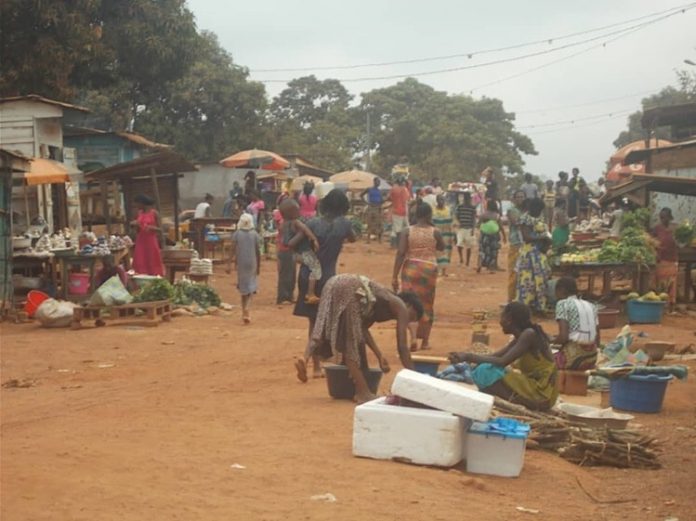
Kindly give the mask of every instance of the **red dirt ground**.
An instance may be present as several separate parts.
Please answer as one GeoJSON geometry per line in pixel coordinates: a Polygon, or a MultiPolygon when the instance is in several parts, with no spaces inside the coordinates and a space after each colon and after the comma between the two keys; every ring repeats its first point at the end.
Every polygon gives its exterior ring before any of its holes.
{"type": "MultiPolygon", "coordinates": [[[[243,327],[237,309],[230,316],[184,317],[155,328],[120,326],[75,331],[42,329],[34,324],[1,324],[2,382],[12,379],[33,383],[29,388],[2,388],[1,507],[2,520],[163,520],[182,519],[342,520],[370,519],[587,520],[696,518],[696,384],[692,379],[670,384],[661,415],[636,415],[636,421],[663,441],[662,470],[648,471],[577,467],[552,454],[527,450],[524,470],[518,480],[467,475],[461,467],[450,471],[352,457],[351,450],[353,404],[329,399],[323,379],[298,384],[292,366],[293,358],[302,353],[307,332],[306,320],[292,316],[290,306],[275,306],[275,262],[263,261],[260,293],[254,304],[252,326],[243,327]],[[309,500],[311,496],[330,492],[338,498],[332,503],[309,500]],[[516,511],[518,506],[541,511],[537,515],[516,511]]],[[[488,275],[452,266],[452,276],[440,281],[436,304],[438,317],[433,334],[434,355],[465,347],[471,338],[470,313],[475,307],[496,310],[504,298],[504,273],[488,275]]],[[[388,284],[394,255],[385,245],[348,244],[341,258],[340,271],[364,273],[388,284]]],[[[662,327],[641,327],[653,337],[683,343],[693,342],[696,319],[668,317],[662,327]]],[[[375,335],[394,368],[382,381],[381,390],[386,392],[399,365],[395,350],[393,324],[375,327],[375,335]]],[[[219,271],[212,283],[228,302],[239,304],[232,278],[219,271]]],[[[493,345],[500,345],[505,337],[494,326],[493,345]]],[[[599,404],[598,394],[593,394],[575,401],[599,404]]]]}

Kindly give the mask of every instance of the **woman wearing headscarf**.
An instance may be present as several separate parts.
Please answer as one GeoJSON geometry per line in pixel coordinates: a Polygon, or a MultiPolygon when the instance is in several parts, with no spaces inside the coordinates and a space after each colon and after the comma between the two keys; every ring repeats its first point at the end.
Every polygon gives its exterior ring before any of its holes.
{"type": "Polygon", "coordinates": [[[416,223],[410,226],[399,235],[399,245],[393,269],[392,286],[395,292],[399,291],[400,281],[402,290],[415,293],[419,298],[425,310],[416,327],[414,322],[411,326],[412,335],[411,350],[415,352],[418,348],[417,339],[421,339],[420,349],[426,350],[430,348],[429,339],[434,319],[434,302],[438,276],[437,253],[443,251],[445,247],[442,236],[432,223],[432,207],[424,202],[419,202],[416,211],[416,223]]]}
{"type": "Polygon", "coordinates": [[[237,274],[237,288],[241,296],[242,320],[245,325],[250,323],[250,308],[252,297],[257,291],[257,277],[260,271],[261,247],[261,238],[254,228],[253,216],[245,212],[240,217],[236,230],[232,237],[232,248],[235,253],[234,257],[237,274]]]}
{"type": "Polygon", "coordinates": [[[153,207],[155,201],[143,194],[137,194],[134,200],[135,205],[138,210],[136,219],[129,224],[138,229],[137,235],[135,241],[133,259],[133,268],[136,273],[140,274],[164,276],[164,270],[160,249],[159,235],[161,231],[159,215],[153,207]]]}

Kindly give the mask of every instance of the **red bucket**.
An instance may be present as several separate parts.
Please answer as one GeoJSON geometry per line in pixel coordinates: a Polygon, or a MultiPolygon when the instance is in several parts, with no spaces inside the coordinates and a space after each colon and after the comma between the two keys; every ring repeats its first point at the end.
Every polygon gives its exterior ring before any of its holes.
{"type": "Polygon", "coordinates": [[[68,293],[71,295],[85,295],[88,293],[90,285],[90,278],[89,274],[85,273],[70,273],[68,283],[68,293]]]}
{"type": "Polygon", "coordinates": [[[51,297],[47,294],[37,290],[30,290],[27,295],[27,299],[24,308],[25,311],[29,317],[33,317],[40,304],[51,297]]]}

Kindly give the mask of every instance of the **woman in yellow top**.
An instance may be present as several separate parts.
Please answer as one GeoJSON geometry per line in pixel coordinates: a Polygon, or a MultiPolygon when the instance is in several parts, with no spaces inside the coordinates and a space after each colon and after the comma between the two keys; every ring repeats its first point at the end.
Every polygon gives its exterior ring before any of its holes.
{"type": "Polygon", "coordinates": [[[500,324],[505,334],[511,334],[515,337],[508,345],[492,355],[480,355],[466,352],[450,353],[449,358],[452,363],[466,362],[477,365],[472,372],[473,381],[481,391],[535,410],[546,410],[554,405],[558,397],[558,390],[556,385],[557,369],[550,347],[549,339],[540,326],[531,322],[531,315],[528,306],[518,302],[511,302],[505,307],[500,320],[500,324]],[[515,362],[516,371],[507,367],[515,362]]]}

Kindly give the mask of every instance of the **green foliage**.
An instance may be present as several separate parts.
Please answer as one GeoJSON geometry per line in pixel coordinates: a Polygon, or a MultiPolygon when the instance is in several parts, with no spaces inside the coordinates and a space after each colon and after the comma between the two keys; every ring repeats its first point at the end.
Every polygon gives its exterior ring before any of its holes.
{"type": "Polygon", "coordinates": [[[165,279],[157,279],[150,282],[142,288],[140,292],[134,297],[134,302],[148,302],[174,299],[175,291],[171,283],[165,279]]]}
{"type": "Polygon", "coordinates": [[[174,303],[178,305],[189,305],[194,303],[198,304],[201,308],[206,309],[212,306],[220,306],[221,302],[220,298],[214,289],[206,285],[183,281],[179,281],[174,286],[174,303]]]}
{"type": "Polygon", "coordinates": [[[619,241],[608,240],[604,242],[598,256],[599,262],[610,262],[633,263],[652,265],[656,263],[656,254],[654,244],[647,231],[650,219],[650,210],[641,208],[634,211],[624,213],[622,220],[622,233],[619,241]]]}
{"type": "Polygon", "coordinates": [[[674,233],[674,237],[677,243],[684,245],[690,244],[696,234],[696,230],[695,230],[693,225],[687,221],[681,224],[675,229],[674,233]]]}
{"type": "Polygon", "coordinates": [[[624,212],[622,216],[622,230],[626,230],[634,228],[641,230],[646,230],[649,228],[651,213],[648,208],[639,208],[633,211],[624,212]]]}

